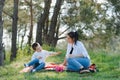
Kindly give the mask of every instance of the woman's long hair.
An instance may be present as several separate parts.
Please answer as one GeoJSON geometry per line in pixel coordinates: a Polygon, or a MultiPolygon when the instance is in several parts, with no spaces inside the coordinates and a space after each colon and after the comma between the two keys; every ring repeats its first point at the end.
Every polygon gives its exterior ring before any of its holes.
{"type": "Polygon", "coordinates": [[[78,31],[74,32],[70,32],[67,34],[70,38],[74,39],[75,45],[76,43],[77,42],[79,37],[77,36],[79,36],[77,32],[78,31]]]}

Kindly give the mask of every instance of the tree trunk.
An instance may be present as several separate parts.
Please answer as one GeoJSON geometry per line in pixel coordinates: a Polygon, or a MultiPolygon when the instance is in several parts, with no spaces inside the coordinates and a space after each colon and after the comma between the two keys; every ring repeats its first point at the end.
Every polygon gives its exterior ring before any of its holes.
{"type": "Polygon", "coordinates": [[[25,23],[24,27],[25,25],[24,32],[21,38],[22,38],[20,47],[22,51],[22,49],[24,40],[26,33],[27,29],[27,25],[25,23]]]}
{"type": "Polygon", "coordinates": [[[31,43],[33,31],[33,13],[32,4],[32,0],[30,0],[30,6],[29,4],[30,8],[31,18],[31,25],[29,34],[28,39],[28,45],[31,46],[31,43]]]}
{"type": "Polygon", "coordinates": [[[16,59],[17,49],[16,43],[17,39],[17,30],[18,16],[18,6],[19,0],[14,0],[14,4],[13,15],[12,20],[13,18],[12,27],[12,41],[11,54],[10,60],[13,61],[14,59],[15,57],[16,59]]]}
{"type": "Polygon", "coordinates": [[[59,13],[63,0],[56,0],[56,5],[55,3],[54,11],[51,21],[49,34],[48,45],[53,46],[55,46],[54,42],[55,44],[56,42],[57,41],[53,41],[57,39],[56,38],[55,35],[56,37],[56,32],[55,32],[57,25],[56,27],[57,23],[57,20],[59,13]]]}
{"type": "Polygon", "coordinates": [[[2,44],[3,32],[3,26],[2,13],[4,5],[4,1],[6,0],[0,0],[0,66],[2,66],[4,61],[3,46],[2,44]]]}
{"type": "Polygon", "coordinates": [[[42,29],[44,28],[45,24],[46,21],[49,15],[50,6],[51,2],[51,0],[44,0],[45,5],[44,10],[44,11],[41,15],[41,16],[38,20],[37,25],[37,29],[36,38],[36,42],[40,43],[42,46],[42,29]]]}
{"type": "Polygon", "coordinates": [[[49,22],[49,16],[46,20],[45,25],[43,31],[43,39],[44,43],[46,43],[48,38],[48,34],[49,22]]]}

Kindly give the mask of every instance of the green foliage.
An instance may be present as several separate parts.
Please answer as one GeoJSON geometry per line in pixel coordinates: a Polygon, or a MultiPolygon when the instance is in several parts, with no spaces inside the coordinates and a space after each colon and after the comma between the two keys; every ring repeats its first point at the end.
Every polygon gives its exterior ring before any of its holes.
{"type": "Polygon", "coordinates": [[[50,45],[44,44],[42,45],[43,49],[50,51],[55,51],[55,48],[53,47],[48,46],[50,45]]]}
{"type": "Polygon", "coordinates": [[[70,0],[66,2],[68,3],[66,4],[68,4],[70,8],[68,8],[68,11],[66,16],[63,16],[63,23],[67,25],[73,29],[70,30],[78,30],[79,34],[80,40],[92,40],[94,43],[95,41],[100,44],[99,45],[95,47],[100,47],[100,46],[105,48],[107,47],[107,43],[109,43],[109,42],[113,36],[119,36],[120,26],[119,21],[120,21],[119,19],[120,15],[119,17],[120,11],[119,9],[120,5],[119,7],[120,1],[118,0],[108,0],[108,2],[104,3],[97,3],[97,1],[93,0],[70,0]],[[98,41],[95,40],[97,39],[98,41]]]}
{"type": "Polygon", "coordinates": [[[10,58],[11,52],[9,50],[5,52],[5,59],[4,64],[7,65],[5,64],[10,64],[10,58]]]}

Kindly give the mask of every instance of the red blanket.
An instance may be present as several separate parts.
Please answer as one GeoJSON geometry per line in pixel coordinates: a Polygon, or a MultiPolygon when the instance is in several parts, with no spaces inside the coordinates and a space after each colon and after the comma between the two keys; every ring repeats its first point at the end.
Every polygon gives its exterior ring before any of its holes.
{"type": "Polygon", "coordinates": [[[57,72],[63,72],[65,70],[65,66],[60,65],[52,63],[49,63],[51,64],[47,64],[45,67],[45,70],[55,70],[57,72]]]}
{"type": "MultiPolygon", "coordinates": [[[[47,63],[45,67],[45,70],[53,70],[57,72],[63,72],[65,70],[65,66],[60,65],[53,63],[47,63]]],[[[24,73],[29,72],[34,68],[31,66],[29,67],[27,67],[21,70],[20,73],[24,73]]]]}

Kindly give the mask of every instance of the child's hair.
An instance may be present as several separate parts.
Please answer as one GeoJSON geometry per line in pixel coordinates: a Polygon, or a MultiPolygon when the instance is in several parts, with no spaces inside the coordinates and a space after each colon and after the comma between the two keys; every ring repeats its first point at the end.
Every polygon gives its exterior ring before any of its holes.
{"type": "Polygon", "coordinates": [[[38,43],[36,42],[32,44],[33,51],[34,50],[36,50],[36,48],[38,45],[38,43]]]}
{"type": "Polygon", "coordinates": [[[78,39],[78,35],[77,31],[75,32],[70,32],[67,34],[70,38],[74,39],[75,43],[75,45],[78,39]]]}

